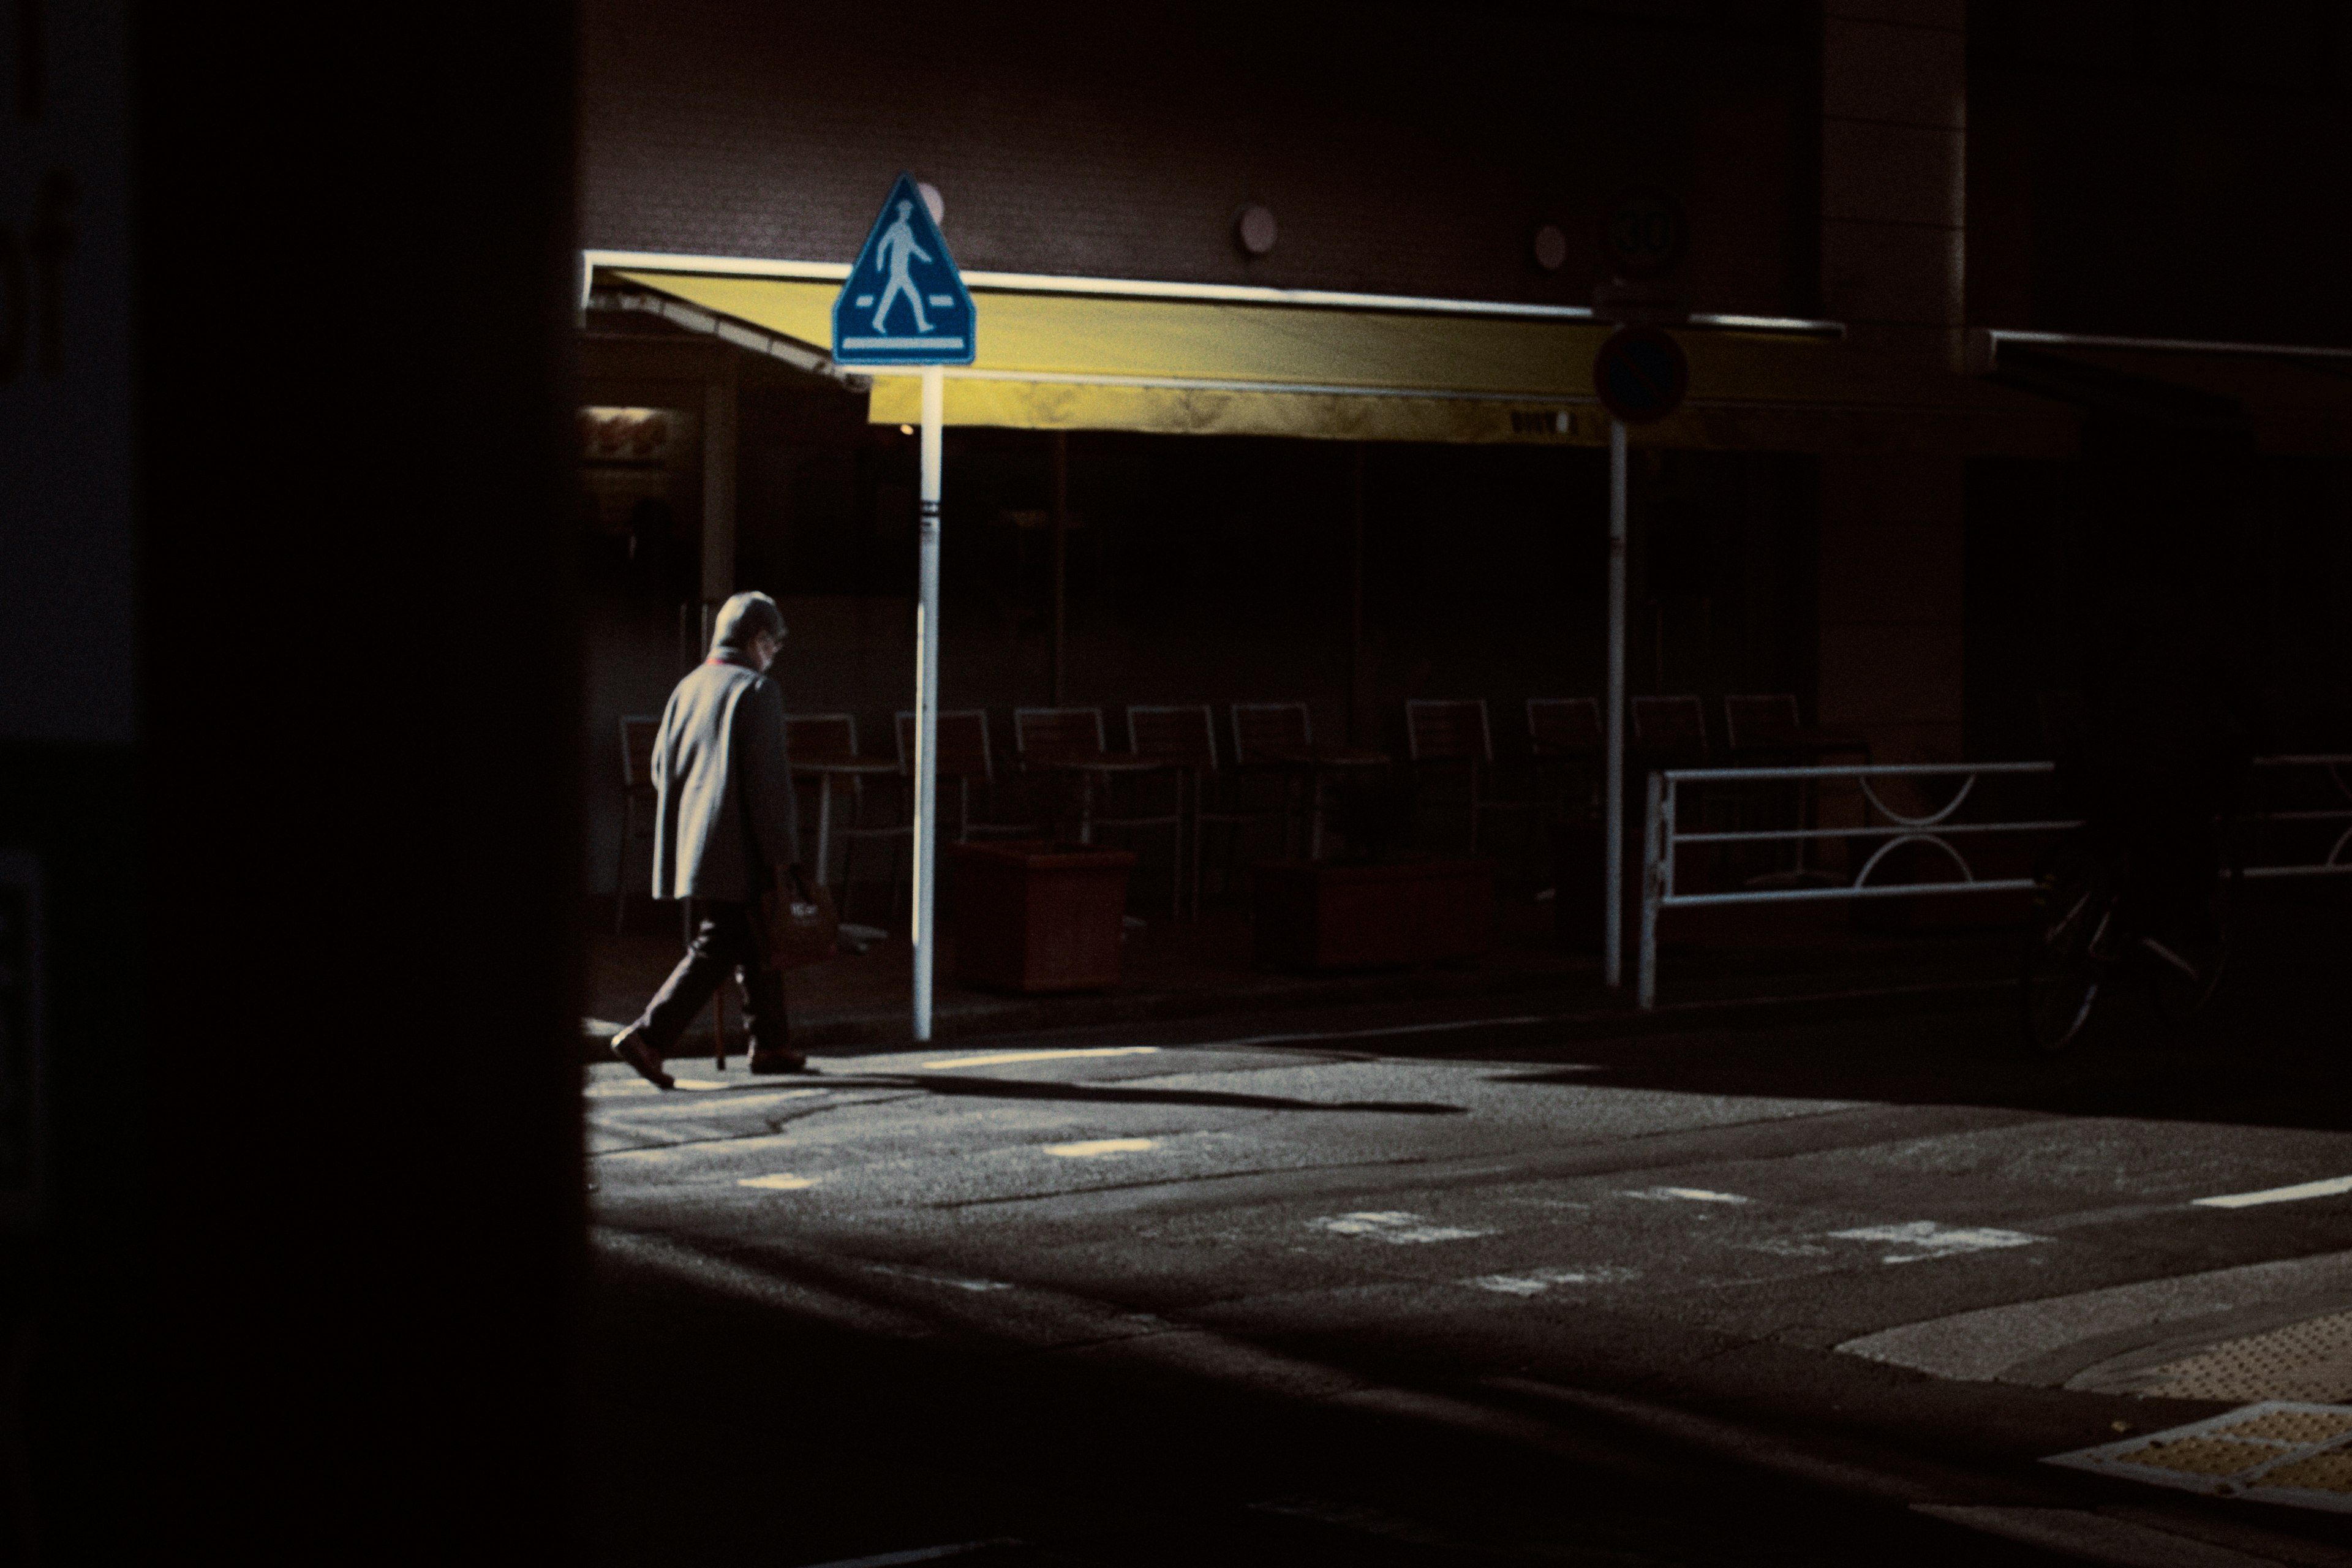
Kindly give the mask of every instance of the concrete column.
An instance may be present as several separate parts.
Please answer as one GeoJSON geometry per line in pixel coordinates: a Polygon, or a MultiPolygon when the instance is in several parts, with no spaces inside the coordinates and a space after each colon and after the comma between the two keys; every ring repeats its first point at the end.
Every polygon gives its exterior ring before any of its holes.
{"type": "Polygon", "coordinates": [[[706,384],[704,403],[704,461],[701,541],[701,597],[706,606],[720,604],[736,591],[737,385],[732,363],[706,384]]]}
{"type": "MultiPolygon", "coordinates": [[[[1959,372],[1965,339],[1966,0],[1824,0],[1822,35],[1822,292],[1825,313],[1846,322],[1853,345],[1959,372]]],[[[1824,456],[1821,465],[1819,721],[1871,736],[1879,761],[1948,761],[1959,756],[1962,717],[1962,563],[1964,464],[1958,458],[1884,454],[1824,456]]]]}
{"type": "Polygon", "coordinates": [[[1822,290],[1828,314],[1849,324],[1850,342],[1959,370],[1963,366],[1966,228],[1966,0],[1823,0],[1821,199],[1822,290]]]}

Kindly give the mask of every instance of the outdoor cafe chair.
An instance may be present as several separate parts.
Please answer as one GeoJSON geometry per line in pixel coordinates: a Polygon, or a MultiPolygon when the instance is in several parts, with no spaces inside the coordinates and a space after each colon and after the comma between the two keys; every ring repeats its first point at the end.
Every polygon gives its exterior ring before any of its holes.
{"type": "Polygon", "coordinates": [[[614,932],[623,931],[626,903],[627,868],[631,845],[639,836],[651,838],[655,831],[654,807],[657,797],[651,763],[659,728],[659,718],[649,715],[624,715],[619,719],[622,805],[621,828],[618,840],[614,897],[614,932]]]}
{"type": "Polygon", "coordinates": [[[1696,694],[1636,696],[1630,700],[1633,750],[1642,754],[1643,768],[1704,767],[1708,758],[1708,739],[1702,700],[1696,694]]]}
{"type": "Polygon", "coordinates": [[[1797,698],[1791,693],[1725,696],[1725,746],[1735,761],[1780,762],[1791,765],[1806,764],[1824,756],[1846,753],[1857,754],[1867,763],[1871,749],[1866,738],[1805,728],[1801,725],[1797,698]]]}
{"type": "MultiPolygon", "coordinates": [[[[1234,758],[1237,773],[1244,774],[1279,770],[1286,777],[1286,787],[1303,783],[1297,816],[1303,817],[1309,858],[1321,857],[1324,787],[1328,774],[1336,770],[1385,767],[1389,760],[1383,753],[1367,749],[1318,745],[1312,738],[1310,711],[1305,701],[1233,703],[1230,715],[1234,739],[1234,758]]],[[[1297,853],[1292,814],[1286,808],[1285,855],[1297,853]]]]}
{"type": "Polygon", "coordinates": [[[1268,751],[1305,748],[1312,744],[1310,714],[1307,703],[1299,702],[1234,703],[1230,714],[1234,736],[1234,760],[1237,768],[1254,768],[1269,764],[1268,751]]]}
{"type": "Polygon", "coordinates": [[[1270,753],[1294,754],[1312,748],[1311,719],[1307,704],[1299,702],[1232,703],[1229,715],[1234,738],[1233,757],[1236,772],[1244,777],[1279,769],[1283,776],[1284,802],[1279,813],[1284,824],[1284,856],[1295,854],[1296,830],[1290,801],[1294,764],[1270,753]]]}
{"type": "MultiPolygon", "coordinates": [[[[1797,698],[1793,693],[1765,694],[1727,694],[1724,699],[1726,751],[1734,765],[1807,766],[1841,753],[1855,756],[1865,765],[1872,760],[1868,739],[1802,727],[1797,698]]],[[[1774,816],[1801,828],[1811,826],[1817,792],[1810,780],[1797,780],[1773,792],[1781,802],[1774,816]]],[[[1820,879],[1824,874],[1809,868],[1806,840],[1796,840],[1792,868],[1747,879],[1752,884],[1782,884],[1820,879]]]]}
{"type": "MultiPolygon", "coordinates": [[[[1704,768],[1709,764],[1709,740],[1702,699],[1695,694],[1635,696],[1630,700],[1630,742],[1626,752],[1628,822],[1638,832],[1646,809],[1645,775],[1664,770],[1704,768]]],[[[1723,826],[1723,802],[1718,795],[1693,786],[1686,787],[1683,795],[1695,826],[1723,826]]]]}
{"type": "Polygon", "coordinates": [[[1017,708],[1013,710],[1015,752],[1026,766],[1036,756],[1097,756],[1106,753],[1104,721],[1100,708],[1017,708]]]}
{"type": "Polygon", "coordinates": [[[1247,812],[1215,797],[1220,778],[1213,714],[1208,703],[1184,705],[1129,705],[1127,713],[1131,747],[1138,755],[1165,758],[1190,784],[1190,860],[1188,868],[1192,913],[1198,918],[1206,828],[1212,825],[1231,827],[1224,872],[1228,889],[1242,834],[1254,823],[1281,816],[1280,810],[1247,812]]]}
{"type": "Polygon", "coordinates": [[[1037,765],[1065,771],[1073,775],[1079,792],[1081,842],[1092,842],[1094,828],[1140,829],[1165,826],[1171,831],[1171,916],[1181,912],[1182,890],[1181,775],[1169,765],[1178,797],[1169,809],[1138,809],[1132,805],[1124,813],[1097,810],[1097,793],[1107,801],[1113,778],[1122,771],[1160,771],[1164,762],[1131,753],[1121,757],[1107,752],[1103,714],[1099,708],[1014,709],[1014,744],[1025,768],[1037,765]]]}
{"type": "Polygon", "coordinates": [[[847,847],[856,836],[887,836],[900,830],[894,826],[868,827],[863,822],[867,777],[898,774],[900,770],[886,759],[862,757],[858,754],[855,714],[836,712],[785,715],[786,745],[798,780],[814,780],[817,793],[814,863],[816,880],[831,886],[832,844],[837,834],[845,844],[844,878],[848,875],[847,847]],[[846,811],[842,825],[835,826],[836,809],[846,811]]]}
{"type": "Polygon", "coordinates": [[[1576,803],[1577,809],[1588,816],[1598,812],[1601,771],[1604,762],[1605,736],[1598,700],[1591,698],[1527,698],[1525,710],[1529,755],[1539,778],[1555,777],[1554,801],[1563,812],[1569,811],[1571,787],[1581,782],[1583,799],[1576,803]]]}
{"type": "MultiPolygon", "coordinates": [[[[978,836],[1020,837],[1039,836],[1045,829],[1036,821],[1011,821],[974,816],[974,786],[979,786],[982,805],[994,809],[997,783],[986,713],[983,710],[947,710],[938,714],[936,774],[942,787],[953,781],[958,807],[954,841],[966,842],[978,836]]],[[[911,779],[916,745],[914,712],[900,710],[895,719],[900,767],[911,779]]]]}
{"type": "Polygon", "coordinates": [[[1409,757],[1418,773],[1424,774],[1429,764],[1463,764],[1466,767],[1471,854],[1477,853],[1484,819],[1488,812],[1539,810],[1538,803],[1493,798],[1487,792],[1495,758],[1487,704],[1484,699],[1460,700],[1409,700],[1404,703],[1409,757]]]}

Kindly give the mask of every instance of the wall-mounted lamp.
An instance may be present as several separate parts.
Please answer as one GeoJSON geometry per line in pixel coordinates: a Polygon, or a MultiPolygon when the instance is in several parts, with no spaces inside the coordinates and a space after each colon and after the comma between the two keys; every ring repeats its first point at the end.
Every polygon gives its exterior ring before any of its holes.
{"type": "Polygon", "coordinates": [[[1251,256],[1262,256],[1271,251],[1276,242],[1277,227],[1274,215],[1262,205],[1251,204],[1243,207],[1235,217],[1234,231],[1237,241],[1244,251],[1251,256]]]}
{"type": "Polygon", "coordinates": [[[1548,272],[1556,272],[1564,265],[1568,252],[1568,240],[1563,231],[1559,226],[1547,224],[1537,229],[1532,237],[1531,245],[1533,258],[1539,268],[1548,272]]]}

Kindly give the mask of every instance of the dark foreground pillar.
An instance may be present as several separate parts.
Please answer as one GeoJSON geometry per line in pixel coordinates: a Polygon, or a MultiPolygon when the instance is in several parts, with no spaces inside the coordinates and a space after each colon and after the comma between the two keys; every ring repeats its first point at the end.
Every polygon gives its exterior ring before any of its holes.
{"type": "MultiPolygon", "coordinates": [[[[0,845],[44,879],[44,1208],[5,1235],[4,1326],[23,1374],[0,1408],[0,1510],[34,1562],[560,1561],[574,1549],[570,1331],[582,1226],[573,1034],[575,633],[564,531],[572,270],[572,17],[566,5],[426,4],[375,13],[147,5],[20,6],[52,48],[37,123],[7,143],[11,193],[62,171],[48,254],[64,302],[58,379],[0,386],[72,402],[80,444],[41,472],[0,543],[12,596],[82,606],[0,645],[1,687],[89,692],[51,709],[0,704],[0,845]],[[86,549],[104,490],[122,484],[121,548],[86,549]]],[[[26,433],[24,401],[0,405],[0,442],[26,433]]],[[[20,238],[38,214],[0,212],[20,238]]]]}

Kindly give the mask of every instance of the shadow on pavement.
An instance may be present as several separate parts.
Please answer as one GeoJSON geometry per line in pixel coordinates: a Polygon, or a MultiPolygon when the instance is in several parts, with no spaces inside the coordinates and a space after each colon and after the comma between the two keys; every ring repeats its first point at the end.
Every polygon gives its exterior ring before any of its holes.
{"type": "MultiPolygon", "coordinates": [[[[1671,1453],[1563,1429],[1580,1460],[1387,1414],[1238,1388],[1176,1372],[1107,1364],[1078,1347],[1034,1350],[945,1321],[898,1338],[730,1293],[635,1258],[603,1252],[592,1271],[582,1327],[587,1451],[597,1457],[591,1524],[598,1563],[693,1562],[738,1552],[776,1564],[824,1563],[966,1542],[1009,1541],[1004,1562],[1139,1565],[1559,1563],[1629,1568],[1766,1568],[1827,1562],[1904,1562],[1924,1568],[1987,1561],[1983,1540],[1933,1531],[1900,1511],[1854,1509],[1671,1453]]],[[[903,1300],[882,1305],[854,1259],[761,1259],[781,1282],[906,1313],[903,1300]]]]}
{"type": "Polygon", "coordinates": [[[1990,986],[1977,1004],[1909,1013],[1789,1008],[1766,1024],[1730,1026],[1697,1017],[1679,1032],[1668,1021],[1640,1034],[1542,1025],[1392,1037],[1380,1042],[1386,1057],[1527,1065],[1499,1081],[1580,1088],[1618,1087],[1701,1094],[1993,1107],[2074,1116],[2116,1116],[2324,1130],[2352,1130],[2352,924],[2339,900],[2305,900],[2272,910],[2247,936],[2210,1007],[2184,1025],[2165,1019],[2143,987],[2126,984],[2103,1000],[2084,1039],[2059,1056],[2037,1056],[2023,1044],[2011,988],[1990,986]]]}
{"type": "Polygon", "coordinates": [[[1066,1081],[996,1079],[944,1079],[887,1074],[827,1075],[828,1088],[881,1087],[913,1089],[947,1097],[1055,1100],[1103,1104],[1168,1104],[1231,1109],[1418,1115],[1465,1115],[1464,1107],[1433,1102],[1356,1100],[1332,1101],[1208,1090],[1148,1089],[1066,1081]]]}

